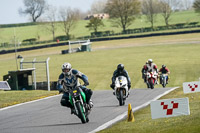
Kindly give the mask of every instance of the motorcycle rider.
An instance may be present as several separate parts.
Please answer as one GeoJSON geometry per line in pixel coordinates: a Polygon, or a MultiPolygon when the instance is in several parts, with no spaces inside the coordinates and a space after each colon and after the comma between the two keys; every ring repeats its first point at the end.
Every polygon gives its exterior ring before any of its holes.
{"type": "Polygon", "coordinates": [[[93,107],[93,103],[92,102],[91,97],[93,93],[91,89],[86,88],[85,86],[89,85],[88,78],[88,77],[79,71],[74,69],[72,69],[72,67],[70,63],[64,63],[62,66],[62,72],[59,77],[57,84],[57,88],[61,94],[62,91],[63,95],[60,102],[62,106],[65,106],[70,108],[71,110],[71,114],[73,114],[75,110],[74,109],[74,108],[69,101],[69,89],[70,91],[73,87],[80,86],[83,91],[86,95],[86,101],[89,106],[89,108],[91,108],[93,107]],[[82,81],[83,79],[84,84],[85,85],[81,86],[78,80],[79,77],[82,81]],[[66,90],[68,91],[63,91],[66,90]]]}
{"type": "MultiPolygon", "coordinates": [[[[154,72],[158,73],[157,65],[155,63],[154,64],[152,59],[148,59],[148,62],[146,66],[144,66],[144,69],[148,71],[146,72],[154,72]]],[[[158,84],[158,77],[157,75],[156,84],[158,84]]]]}
{"type": "MultiPolygon", "coordinates": [[[[166,84],[168,84],[168,81],[169,77],[168,76],[170,73],[169,69],[165,66],[167,65],[165,65],[163,64],[161,69],[160,67],[159,73],[162,74],[166,74],[167,75],[166,84]]],[[[160,85],[161,83],[161,76],[160,78],[160,85]]]]}
{"type": "MultiPolygon", "coordinates": [[[[131,82],[131,81],[129,77],[128,72],[124,69],[124,65],[122,64],[118,64],[117,69],[114,71],[113,76],[111,80],[112,80],[112,84],[110,86],[114,91],[115,85],[115,81],[118,76],[125,76],[127,78],[128,84],[128,89],[130,94],[131,82]]],[[[115,91],[113,94],[115,95],[115,91]]]]}

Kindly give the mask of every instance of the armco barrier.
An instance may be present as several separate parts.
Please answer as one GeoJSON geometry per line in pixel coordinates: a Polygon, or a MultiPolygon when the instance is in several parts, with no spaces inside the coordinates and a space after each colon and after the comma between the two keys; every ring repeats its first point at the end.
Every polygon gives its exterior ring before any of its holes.
{"type": "MultiPolygon", "coordinates": [[[[132,35],[128,36],[112,37],[96,38],[90,39],[91,42],[102,41],[116,40],[123,39],[139,38],[147,37],[158,36],[172,35],[183,34],[196,33],[200,33],[200,30],[192,30],[190,31],[181,31],[173,32],[157,33],[153,33],[142,35],[132,35]]],[[[68,45],[68,42],[64,42],[66,43],[59,43],[47,45],[37,46],[26,48],[22,48],[16,50],[19,52],[25,51],[38,49],[45,48],[54,47],[68,45]]],[[[14,48],[13,50],[4,50],[0,51],[0,54],[14,53],[15,52],[14,48]]]]}
{"type": "Polygon", "coordinates": [[[182,31],[172,32],[158,33],[153,33],[142,35],[132,35],[128,36],[114,37],[99,38],[90,39],[91,42],[100,41],[116,40],[123,39],[139,38],[147,37],[158,36],[172,35],[183,34],[196,33],[200,33],[200,30],[192,30],[190,31],[182,31]]]}

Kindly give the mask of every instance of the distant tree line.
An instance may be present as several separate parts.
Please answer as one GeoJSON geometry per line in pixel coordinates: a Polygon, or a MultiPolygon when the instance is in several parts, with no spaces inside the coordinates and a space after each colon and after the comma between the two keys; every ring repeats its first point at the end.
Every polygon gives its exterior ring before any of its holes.
{"type": "MultiPolygon", "coordinates": [[[[169,27],[170,19],[174,12],[179,9],[188,9],[192,7],[196,10],[195,11],[200,13],[200,0],[195,0],[195,2],[191,4],[191,0],[98,0],[93,3],[90,10],[87,14],[92,13],[90,14],[99,13],[106,13],[110,16],[109,20],[113,27],[117,27],[121,28],[125,33],[129,26],[133,24],[135,19],[142,14],[146,16],[146,22],[150,23],[153,29],[158,14],[161,14],[166,25],[169,27]]],[[[56,31],[60,26],[66,36],[66,38],[70,38],[70,32],[75,28],[77,23],[79,19],[84,18],[82,12],[78,9],[72,9],[69,7],[63,7],[58,10],[54,7],[49,5],[46,0],[23,0],[24,8],[19,8],[19,13],[22,15],[27,15],[31,17],[32,22],[43,22],[41,27],[52,34],[52,39],[55,40],[56,38],[56,31]]],[[[101,27],[105,27],[103,21],[99,18],[91,18],[87,25],[85,27],[97,33],[101,27]]],[[[39,34],[37,38],[40,38],[39,34]]]]}

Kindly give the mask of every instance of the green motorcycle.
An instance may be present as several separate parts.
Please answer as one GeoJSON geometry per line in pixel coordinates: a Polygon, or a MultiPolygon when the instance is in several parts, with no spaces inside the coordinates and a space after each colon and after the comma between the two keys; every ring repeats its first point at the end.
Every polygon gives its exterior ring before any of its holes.
{"type": "Polygon", "coordinates": [[[88,116],[91,110],[89,107],[89,106],[86,102],[86,96],[84,92],[83,91],[80,86],[78,86],[69,91],[69,100],[72,106],[74,106],[75,111],[74,114],[80,118],[82,123],[86,123],[90,121],[89,120],[88,116]]]}

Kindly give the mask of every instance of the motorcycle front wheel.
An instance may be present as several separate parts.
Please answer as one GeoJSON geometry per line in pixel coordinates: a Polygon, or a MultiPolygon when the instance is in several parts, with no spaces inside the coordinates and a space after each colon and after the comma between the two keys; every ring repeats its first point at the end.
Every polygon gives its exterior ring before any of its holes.
{"type": "Polygon", "coordinates": [[[150,88],[153,89],[154,89],[154,82],[156,82],[152,79],[151,78],[150,84],[150,88]]]}
{"type": "Polygon", "coordinates": [[[166,84],[166,78],[163,78],[162,83],[163,88],[165,88],[166,84]]]}
{"type": "MultiPolygon", "coordinates": [[[[84,113],[83,106],[79,103],[81,102],[77,102],[76,105],[78,112],[78,116],[81,120],[82,123],[86,123],[87,121],[84,113]]],[[[88,120],[89,122],[89,119],[88,120]]]]}
{"type": "Polygon", "coordinates": [[[121,90],[120,88],[120,92],[119,95],[120,93],[119,98],[119,104],[120,106],[124,105],[123,92],[122,88],[121,90]]]}

